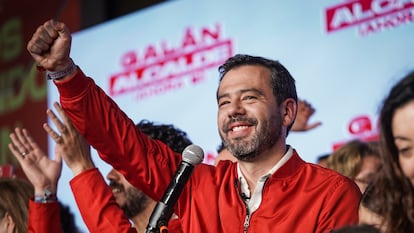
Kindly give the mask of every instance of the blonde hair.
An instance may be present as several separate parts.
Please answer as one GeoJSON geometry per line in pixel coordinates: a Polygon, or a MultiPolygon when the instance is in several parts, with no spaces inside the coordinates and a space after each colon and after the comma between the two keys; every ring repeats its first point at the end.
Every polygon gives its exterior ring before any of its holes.
{"type": "Polygon", "coordinates": [[[0,217],[4,217],[6,211],[11,217],[15,223],[16,229],[15,227],[14,233],[27,233],[28,229],[27,227],[28,223],[28,206],[29,200],[33,195],[34,191],[32,186],[27,182],[23,180],[15,178],[10,178],[0,177],[0,217]]]}
{"type": "Polygon", "coordinates": [[[367,156],[372,156],[379,157],[378,147],[373,143],[369,143],[358,140],[351,140],[332,153],[328,158],[327,163],[327,167],[338,172],[347,177],[354,179],[358,174],[361,170],[363,158],[367,156]]]}

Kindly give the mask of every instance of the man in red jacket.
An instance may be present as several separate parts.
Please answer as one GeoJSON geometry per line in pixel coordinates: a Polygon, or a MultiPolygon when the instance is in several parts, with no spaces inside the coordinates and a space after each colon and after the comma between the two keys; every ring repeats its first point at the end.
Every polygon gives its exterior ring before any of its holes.
{"type": "MultiPolygon", "coordinates": [[[[225,146],[238,160],[237,164],[227,161],[220,162],[216,167],[204,164],[198,165],[182,191],[174,210],[180,218],[184,232],[198,233],[205,232],[327,232],[342,226],[357,223],[360,192],[353,182],[337,173],[303,161],[293,147],[286,145],[286,137],[295,119],[297,108],[297,98],[294,80],[284,66],[274,60],[246,55],[237,55],[228,59],[219,69],[221,77],[217,92],[218,114],[218,129],[225,146]]],[[[51,20],[39,27],[28,44],[28,50],[37,63],[48,71],[48,77],[53,79],[59,91],[62,106],[75,126],[98,151],[102,152],[101,157],[124,175],[131,184],[142,190],[153,199],[160,200],[181,161],[180,157],[164,144],[149,138],[135,128],[134,124],[102,90],[74,64],[70,57],[71,35],[65,24],[51,20]]]]}

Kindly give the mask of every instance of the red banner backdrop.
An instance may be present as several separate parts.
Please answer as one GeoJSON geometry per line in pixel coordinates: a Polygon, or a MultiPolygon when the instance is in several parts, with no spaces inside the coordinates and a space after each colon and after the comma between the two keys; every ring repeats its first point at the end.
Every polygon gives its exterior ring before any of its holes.
{"type": "Polygon", "coordinates": [[[65,22],[70,28],[73,33],[80,29],[80,0],[62,1],[57,1],[51,0],[47,1],[19,0],[4,0],[0,2],[0,176],[6,176],[15,175],[24,177],[15,158],[8,149],[9,139],[9,135],[16,126],[23,127],[29,130],[33,137],[39,144],[42,149],[47,153],[47,136],[42,127],[43,122],[47,121],[45,112],[47,107],[47,88],[44,74],[36,71],[35,65],[32,60],[26,49],[26,45],[37,27],[49,19],[54,18],[65,22]]]}

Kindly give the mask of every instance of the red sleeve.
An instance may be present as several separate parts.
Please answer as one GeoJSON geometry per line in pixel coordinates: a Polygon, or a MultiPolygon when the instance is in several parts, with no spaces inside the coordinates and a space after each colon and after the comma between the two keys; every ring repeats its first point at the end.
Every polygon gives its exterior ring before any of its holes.
{"type": "Polygon", "coordinates": [[[60,94],[60,101],[62,106],[74,125],[78,130],[94,148],[98,151],[101,158],[123,174],[130,183],[145,193],[154,200],[160,200],[175,172],[181,160],[181,156],[177,155],[167,146],[159,141],[150,139],[136,128],[134,123],[101,88],[98,87],[91,78],[86,77],[80,69],[77,74],[70,79],[60,82],[55,82],[60,94]]]}
{"type": "Polygon", "coordinates": [[[47,232],[60,233],[62,232],[60,217],[60,210],[58,202],[44,203],[36,203],[32,200],[30,200],[29,203],[28,227],[28,233],[43,233],[47,232]]]}
{"type": "Polygon", "coordinates": [[[133,227],[116,202],[111,191],[98,169],[94,168],[81,173],[70,181],[71,188],[82,217],[86,225],[91,233],[106,233],[104,232],[112,233],[116,232],[119,233],[136,233],[136,231],[133,227]]]}

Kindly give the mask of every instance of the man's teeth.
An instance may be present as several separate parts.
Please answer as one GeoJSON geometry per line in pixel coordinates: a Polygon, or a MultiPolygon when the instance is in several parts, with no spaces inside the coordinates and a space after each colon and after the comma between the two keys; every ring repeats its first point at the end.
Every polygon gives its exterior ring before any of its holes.
{"type": "Polygon", "coordinates": [[[232,131],[236,132],[244,129],[248,128],[248,126],[237,126],[233,128],[232,131]]]}

